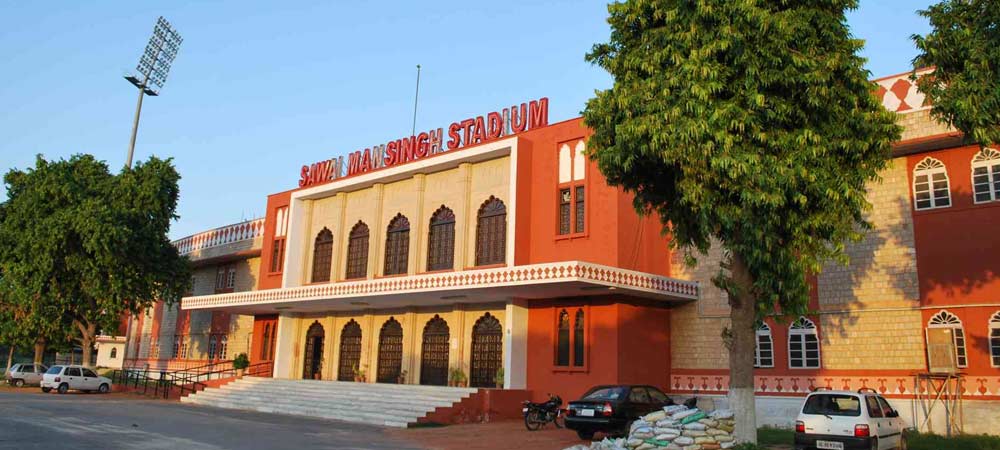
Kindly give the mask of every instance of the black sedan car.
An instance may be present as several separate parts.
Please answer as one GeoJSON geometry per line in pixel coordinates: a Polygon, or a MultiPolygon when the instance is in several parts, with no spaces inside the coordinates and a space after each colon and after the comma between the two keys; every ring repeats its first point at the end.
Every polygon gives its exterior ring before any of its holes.
{"type": "Polygon", "coordinates": [[[630,423],[640,417],[674,403],[670,398],[657,388],[645,385],[607,385],[592,387],[580,400],[569,402],[565,419],[566,427],[575,431],[581,439],[591,440],[596,432],[617,435],[627,434],[630,423]]]}

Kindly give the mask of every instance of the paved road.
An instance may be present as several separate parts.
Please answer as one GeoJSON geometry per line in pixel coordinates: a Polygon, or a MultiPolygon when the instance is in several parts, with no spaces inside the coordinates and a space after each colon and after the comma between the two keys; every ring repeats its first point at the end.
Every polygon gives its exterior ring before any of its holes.
{"type": "Polygon", "coordinates": [[[0,390],[0,449],[32,449],[171,450],[350,449],[414,449],[412,445],[391,436],[382,428],[340,422],[210,408],[177,403],[129,398],[121,395],[74,394],[60,395],[0,390]]]}

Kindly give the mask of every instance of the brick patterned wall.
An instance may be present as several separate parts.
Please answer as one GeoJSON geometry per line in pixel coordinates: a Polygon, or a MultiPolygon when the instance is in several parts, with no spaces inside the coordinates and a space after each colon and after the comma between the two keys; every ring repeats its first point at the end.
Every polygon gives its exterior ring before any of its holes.
{"type": "Polygon", "coordinates": [[[898,310],[856,311],[820,315],[820,331],[822,363],[824,369],[925,369],[922,320],[920,310],[898,310]]]}

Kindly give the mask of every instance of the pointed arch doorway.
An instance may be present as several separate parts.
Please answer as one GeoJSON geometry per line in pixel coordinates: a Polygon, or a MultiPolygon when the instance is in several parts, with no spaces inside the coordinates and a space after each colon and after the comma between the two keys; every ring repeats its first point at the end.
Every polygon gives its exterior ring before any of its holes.
{"type": "Polygon", "coordinates": [[[361,327],[355,320],[351,319],[343,328],[341,334],[339,358],[338,381],[354,381],[356,377],[360,362],[362,345],[362,331],[361,327]]]}
{"type": "Polygon", "coordinates": [[[391,316],[383,325],[380,332],[377,367],[377,377],[376,381],[379,383],[397,383],[401,373],[402,363],[402,348],[403,332],[401,324],[391,316]]]}
{"type": "Polygon", "coordinates": [[[503,365],[503,333],[501,325],[498,319],[487,312],[475,322],[472,332],[472,348],[470,374],[470,387],[494,387],[497,373],[503,365]]]}
{"type": "Polygon", "coordinates": [[[436,315],[424,326],[421,354],[420,385],[447,385],[448,377],[450,331],[446,321],[436,315]]]}
{"type": "Polygon", "coordinates": [[[321,379],[322,369],[324,342],[325,333],[322,325],[316,320],[309,328],[307,332],[305,349],[304,354],[303,379],[321,379]]]}

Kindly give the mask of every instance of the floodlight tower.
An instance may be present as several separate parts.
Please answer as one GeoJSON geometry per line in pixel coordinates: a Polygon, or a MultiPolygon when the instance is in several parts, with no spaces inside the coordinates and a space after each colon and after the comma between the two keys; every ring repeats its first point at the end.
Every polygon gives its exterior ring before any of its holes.
{"type": "Polygon", "coordinates": [[[126,167],[131,167],[143,98],[145,95],[158,96],[158,91],[165,82],[171,65],[183,40],[177,31],[161,16],[154,27],[153,33],[137,66],[137,74],[124,76],[128,81],[138,88],[139,93],[126,164],[126,167]]]}

